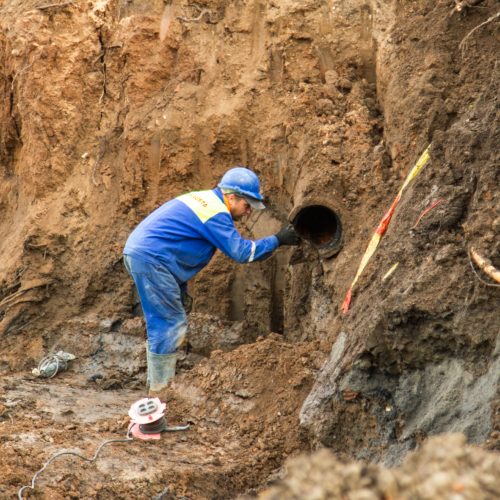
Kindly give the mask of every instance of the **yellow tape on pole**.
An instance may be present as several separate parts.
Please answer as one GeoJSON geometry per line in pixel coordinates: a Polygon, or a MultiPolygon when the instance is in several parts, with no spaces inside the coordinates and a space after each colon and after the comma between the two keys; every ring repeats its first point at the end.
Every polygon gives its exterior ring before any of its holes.
{"type": "Polygon", "coordinates": [[[429,145],[420,157],[408,174],[403,185],[400,189],[396,197],[388,210],[380,222],[367,247],[357,271],[354,279],[347,293],[342,305],[342,310],[345,314],[349,309],[352,298],[352,291],[355,284],[373,255],[381,240],[386,231],[396,207],[401,198],[402,194],[405,189],[427,163],[430,158],[429,152],[431,145],[429,145]]]}

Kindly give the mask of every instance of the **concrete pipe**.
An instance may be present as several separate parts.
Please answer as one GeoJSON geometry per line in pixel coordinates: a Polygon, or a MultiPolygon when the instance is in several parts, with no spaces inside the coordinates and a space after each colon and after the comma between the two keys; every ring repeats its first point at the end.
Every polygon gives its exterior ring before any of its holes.
{"type": "Polygon", "coordinates": [[[294,226],[298,234],[316,248],[322,258],[327,258],[332,257],[340,251],[343,241],[343,235],[341,218],[338,209],[329,202],[319,199],[311,199],[302,203],[294,208],[289,215],[289,219],[294,226]]]}

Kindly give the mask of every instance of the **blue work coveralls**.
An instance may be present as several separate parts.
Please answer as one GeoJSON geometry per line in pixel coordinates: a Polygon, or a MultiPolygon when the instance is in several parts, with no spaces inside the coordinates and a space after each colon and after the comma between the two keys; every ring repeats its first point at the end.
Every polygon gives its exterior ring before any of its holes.
{"type": "Polygon", "coordinates": [[[167,202],[153,212],[136,227],[127,240],[124,250],[124,262],[136,285],[145,317],[148,339],[148,349],[155,354],[172,354],[182,342],[187,330],[187,318],[182,304],[181,293],[187,290],[187,282],[204,267],[208,264],[217,249],[236,261],[242,263],[261,260],[271,255],[279,245],[278,240],[274,235],[254,241],[242,238],[236,229],[220,188],[202,191],[185,194],[167,202]]]}

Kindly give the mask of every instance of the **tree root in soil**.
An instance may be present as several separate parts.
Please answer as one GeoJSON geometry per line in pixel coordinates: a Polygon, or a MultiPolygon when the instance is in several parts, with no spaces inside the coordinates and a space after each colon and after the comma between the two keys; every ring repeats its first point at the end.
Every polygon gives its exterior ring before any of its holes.
{"type": "Polygon", "coordinates": [[[47,5],[37,6],[36,8],[41,11],[52,10],[63,9],[69,6],[71,6],[75,5],[73,1],[68,1],[70,2],[61,3],[45,4],[47,5]]]}
{"type": "Polygon", "coordinates": [[[500,16],[500,11],[490,17],[485,21],[474,28],[463,38],[459,45],[459,49],[464,49],[465,44],[468,39],[470,38],[473,33],[482,27],[488,24],[496,19],[500,16]]]}
{"type": "Polygon", "coordinates": [[[454,0],[455,4],[455,6],[450,15],[452,15],[456,12],[461,12],[466,8],[475,6],[480,3],[484,1],[485,0],[454,0]]]}
{"type": "Polygon", "coordinates": [[[0,301],[0,309],[8,306],[10,307],[24,300],[19,298],[27,292],[33,289],[45,286],[52,284],[53,280],[49,279],[35,279],[25,284],[22,288],[21,288],[7,297],[0,301]]]}
{"type": "MultiPolygon", "coordinates": [[[[500,283],[500,271],[493,266],[489,260],[483,257],[472,247],[470,249],[470,255],[479,268],[492,279],[498,283],[500,283]]],[[[485,282],[480,278],[482,282],[490,286],[500,286],[500,285],[497,285],[485,282]]],[[[472,267],[477,276],[477,274],[473,266],[472,267]]]]}

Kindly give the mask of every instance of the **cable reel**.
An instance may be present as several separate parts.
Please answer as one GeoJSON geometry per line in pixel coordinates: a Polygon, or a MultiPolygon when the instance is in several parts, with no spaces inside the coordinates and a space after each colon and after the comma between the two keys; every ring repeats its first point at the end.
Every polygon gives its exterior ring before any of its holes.
{"type": "Polygon", "coordinates": [[[159,398],[144,398],[134,403],[133,403],[128,413],[131,419],[129,426],[129,430],[135,438],[146,440],[159,440],[162,432],[170,432],[183,431],[189,429],[190,425],[168,427],[165,417],[166,404],[161,402],[159,398]]]}

